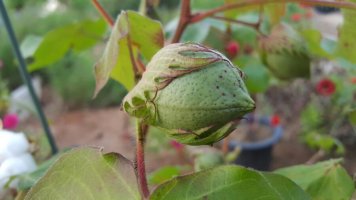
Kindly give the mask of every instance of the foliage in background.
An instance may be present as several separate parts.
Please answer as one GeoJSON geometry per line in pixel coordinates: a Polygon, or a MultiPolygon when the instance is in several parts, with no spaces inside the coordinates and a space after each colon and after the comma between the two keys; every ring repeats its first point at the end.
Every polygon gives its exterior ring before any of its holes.
{"type": "MultiPolygon", "coordinates": [[[[281,170],[274,173],[260,172],[235,166],[223,166],[188,175],[175,177],[180,173],[178,168],[167,168],[152,175],[151,182],[158,184],[170,179],[157,187],[150,198],[155,199],[173,198],[178,200],[183,196],[188,199],[221,199],[236,196],[247,199],[252,199],[264,197],[274,199],[310,199],[309,195],[316,199],[339,198],[333,190],[337,186],[342,185],[339,189],[345,199],[349,199],[355,189],[354,183],[336,159],[311,166],[297,166],[281,170]]],[[[62,97],[74,106],[86,104],[91,97],[94,86],[91,67],[91,57],[97,55],[87,49],[97,44],[102,45],[106,28],[103,21],[86,21],[92,18],[93,8],[83,0],[77,1],[61,0],[61,5],[65,8],[57,14],[53,12],[44,17],[42,12],[27,11],[31,14],[20,16],[35,19],[29,23],[19,22],[19,38],[23,43],[23,50],[33,70],[39,70],[62,97]],[[49,26],[52,31],[44,36],[49,26]],[[74,11],[79,8],[83,13],[74,11]],[[52,51],[54,45],[59,48],[52,51]]],[[[336,44],[332,42],[325,43],[320,33],[312,29],[305,19],[301,20],[296,14],[308,12],[296,4],[287,4],[287,7],[280,6],[266,9],[266,17],[257,28],[231,24],[212,19],[189,25],[182,35],[182,41],[193,41],[203,43],[227,54],[233,63],[241,67],[247,76],[246,85],[253,94],[262,93],[268,90],[270,83],[280,83],[267,68],[270,63],[261,61],[258,43],[262,35],[268,34],[280,20],[290,23],[306,41],[306,47],[313,59],[322,58],[333,60],[343,57],[353,62],[355,58],[350,55],[355,46],[355,39],[351,30],[355,23],[352,12],[344,10],[346,23],[341,27],[340,42],[336,44]],[[232,41],[235,46],[231,55],[231,48],[226,48],[232,41]]],[[[85,148],[78,148],[64,154],[42,175],[43,171],[28,179],[26,189],[32,187],[27,195],[26,199],[54,198],[58,196],[69,198],[74,195],[81,198],[109,199],[123,197],[133,199],[141,198],[132,163],[118,154],[103,154],[99,149],[85,148]],[[77,183],[71,181],[74,173],[77,183]]],[[[99,90],[108,82],[107,86],[101,92],[104,101],[120,102],[121,95],[134,86],[134,82],[141,70],[133,68],[140,60],[145,65],[151,58],[164,45],[163,34],[171,38],[177,25],[177,19],[162,19],[167,25],[164,34],[160,23],[132,11],[126,11],[119,15],[109,40],[104,59],[99,61],[99,90]],[[118,82],[108,81],[110,76],[122,84],[118,89],[118,82]]],[[[305,138],[310,146],[329,151],[335,149],[339,154],[344,150],[333,130],[338,133],[344,123],[350,123],[354,126],[354,112],[355,108],[354,83],[344,83],[353,78],[345,75],[331,78],[335,83],[335,93],[327,97],[315,97],[317,106],[311,104],[304,113],[302,123],[305,132],[312,133],[305,138]],[[331,134],[325,134],[331,125],[331,134]]],[[[233,10],[221,14],[226,17],[252,23],[259,22],[258,6],[237,11],[233,10]]],[[[210,1],[192,1],[193,10],[202,11],[233,2],[229,0],[210,1]]],[[[2,43],[0,47],[0,59],[4,59],[8,70],[15,70],[16,63],[8,52],[2,52],[2,44],[8,49],[8,44],[2,43]]],[[[163,16],[173,17],[161,8],[165,6],[170,7],[176,1],[169,1],[154,8],[150,15],[157,19],[163,16]]],[[[26,13],[25,1],[18,1],[9,3],[16,10],[11,14],[16,22],[16,12],[23,9],[20,13],[26,13]]],[[[105,1],[104,5],[109,6],[111,15],[116,16],[120,10],[116,3],[105,1]]],[[[138,1],[124,1],[126,7],[138,9],[138,1]]],[[[10,83],[11,89],[19,84],[15,77],[10,83]]],[[[277,67],[284,67],[288,62],[282,64],[277,62],[277,67]]],[[[284,56],[286,52],[278,50],[277,54],[284,56]]],[[[9,76],[10,72],[0,74],[5,77],[9,76]]],[[[0,33],[0,40],[5,35],[0,33]]],[[[209,167],[216,164],[208,163],[209,167]]],[[[354,68],[349,72],[354,73],[354,68]]]]}

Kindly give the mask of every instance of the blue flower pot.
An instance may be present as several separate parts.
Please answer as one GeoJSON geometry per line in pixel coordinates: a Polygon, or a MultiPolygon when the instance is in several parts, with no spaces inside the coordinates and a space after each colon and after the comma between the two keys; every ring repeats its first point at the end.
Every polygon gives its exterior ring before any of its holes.
{"type": "MultiPolygon", "coordinates": [[[[230,141],[229,145],[229,149],[232,150],[237,147],[241,148],[241,152],[235,162],[235,163],[243,166],[252,168],[257,170],[266,171],[270,170],[270,167],[272,159],[272,154],[273,146],[279,141],[283,134],[283,129],[281,125],[274,127],[271,126],[269,117],[257,117],[257,121],[259,125],[271,127],[272,131],[272,135],[268,138],[260,141],[252,142],[242,142],[234,140],[230,141]]],[[[250,121],[248,115],[247,117],[248,121],[250,121]]]]}

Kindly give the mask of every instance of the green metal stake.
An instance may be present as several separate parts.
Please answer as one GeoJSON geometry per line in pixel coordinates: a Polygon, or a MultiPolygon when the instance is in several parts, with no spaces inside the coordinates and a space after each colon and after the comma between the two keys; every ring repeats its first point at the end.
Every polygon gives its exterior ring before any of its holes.
{"type": "Polygon", "coordinates": [[[26,62],[25,61],[20,51],[18,43],[15,36],[14,31],[11,25],[11,23],[4,5],[3,0],[0,0],[0,11],[9,37],[15,54],[19,62],[19,70],[22,78],[25,83],[26,84],[39,116],[40,121],[45,132],[47,138],[50,145],[52,154],[57,154],[58,150],[53,137],[52,135],[45,116],[38,98],[35,93],[34,88],[32,84],[31,78],[27,70],[26,62]]]}

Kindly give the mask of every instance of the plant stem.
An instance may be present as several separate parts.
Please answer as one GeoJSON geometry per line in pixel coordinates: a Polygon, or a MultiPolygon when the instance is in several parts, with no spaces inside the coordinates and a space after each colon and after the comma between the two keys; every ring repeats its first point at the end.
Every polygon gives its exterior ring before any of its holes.
{"type": "Polygon", "coordinates": [[[114,22],[110,15],[108,14],[98,1],[99,0],[92,0],[92,2],[94,6],[99,12],[110,26],[112,27],[114,26],[114,22]]]}
{"type": "Polygon", "coordinates": [[[147,134],[148,126],[138,119],[136,122],[136,133],[137,131],[136,143],[137,147],[136,148],[136,156],[137,174],[138,178],[139,186],[141,190],[142,194],[145,199],[149,197],[149,192],[147,182],[145,167],[144,154],[144,150],[145,138],[147,134]]]}
{"type": "Polygon", "coordinates": [[[195,15],[190,19],[190,23],[195,23],[202,20],[206,18],[214,15],[217,13],[221,12],[238,8],[246,7],[248,6],[261,5],[273,3],[280,3],[295,2],[302,3],[315,6],[327,6],[341,8],[356,9],[356,3],[348,2],[333,1],[327,0],[251,0],[249,1],[243,1],[235,3],[226,4],[222,6],[210,10],[205,12],[199,13],[195,15]]]}
{"type": "Polygon", "coordinates": [[[237,24],[239,24],[250,27],[256,30],[259,34],[264,35],[266,35],[262,33],[259,28],[260,26],[260,21],[256,23],[251,23],[242,21],[229,18],[218,16],[211,16],[211,18],[215,19],[229,22],[237,24]]]}
{"type": "Polygon", "coordinates": [[[183,32],[189,23],[191,23],[191,15],[190,0],[182,0],[181,10],[179,22],[176,31],[172,40],[172,43],[176,43],[179,42],[180,39],[183,32]]]}
{"type": "Polygon", "coordinates": [[[322,159],[325,155],[326,154],[325,151],[320,149],[320,150],[313,155],[305,164],[310,165],[315,163],[322,159]]]}

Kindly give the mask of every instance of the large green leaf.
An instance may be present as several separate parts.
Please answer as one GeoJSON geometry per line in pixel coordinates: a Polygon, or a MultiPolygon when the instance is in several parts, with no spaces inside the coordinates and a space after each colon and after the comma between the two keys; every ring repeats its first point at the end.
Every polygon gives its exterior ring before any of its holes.
{"type": "Polygon", "coordinates": [[[29,190],[32,186],[36,184],[41,177],[43,177],[43,176],[52,164],[56,162],[61,155],[63,155],[63,153],[67,152],[71,149],[67,148],[69,149],[65,149],[60,152],[56,154],[52,157],[39,165],[36,170],[30,173],[28,173],[22,174],[18,176],[18,182],[17,189],[20,191],[25,191],[29,190]]]}
{"type": "Polygon", "coordinates": [[[355,30],[356,24],[356,12],[353,10],[349,10],[345,9],[344,11],[343,9],[344,18],[344,22],[339,32],[339,39],[337,49],[338,55],[339,55],[349,60],[354,63],[356,63],[355,48],[356,50],[356,36],[355,38],[356,32],[356,28],[355,30]]]}
{"type": "Polygon", "coordinates": [[[311,195],[314,200],[349,200],[355,190],[355,186],[353,181],[351,177],[347,174],[346,170],[340,165],[341,159],[333,159],[331,160],[322,162],[312,165],[301,165],[289,167],[277,170],[276,172],[289,178],[295,182],[307,192],[311,195]]]}
{"type": "Polygon", "coordinates": [[[75,149],[63,154],[49,169],[43,177],[39,180],[37,184],[33,186],[27,195],[25,200],[50,200],[87,199],[113,200],[114,199],[141,199],[133,166],[131,162],[120,155],[115,153],[103,154],[101,150],[97,148],[84,147],[75,149]]]}
{"type": "Polygon", "coordinates": [[[34,71],[51,64],[59,60],[71,49],[77,52],[84,50],[96,44],[100,40],[102,39],[102,35],[104,34],[106,29],[106,25],[104,20],[99,20],[93,21],[89,20],[85,20],[76,23],[57,28],[53,30],[46,34],[39,46],[36,50],[33,56],[35,61],[29,65],[29,70],[34,71]]]}
{"type": "Polygon", "coordinates": [[[242,199],[250,200],[254,199],[265,200],[273,200],[298,199],[305,200],[310,199],[306,193],[294,183],[288,179],[282,176],[276,174],[264,172],[260,172],[238,166],[221,166],[189,175],[175,178],[159,186],[153,193],[151,197],[152,200],[175,199],[183,199],[196,200],[207,199],[211,200],[232,199],[237,200],[242,199]]]}
{"type": "Polygon", "coordinates": [[[150,19],[132,11],[122,11],[118,17],[113,28],[112,32],[102,57],[95,66],[96,86],[95,94],[97,94],[106,84],[110,76],[115,80],[121,83],[129,90],[134,86],[134,72],[132,60],[130,56],[130,51],[129,44],[132,49],[132,56],[135,62],[139,51],[146,60],[150,60],[155,53],[161,48],[163,47],[164,43],[163,31],[160,22],[150,19]]]}

